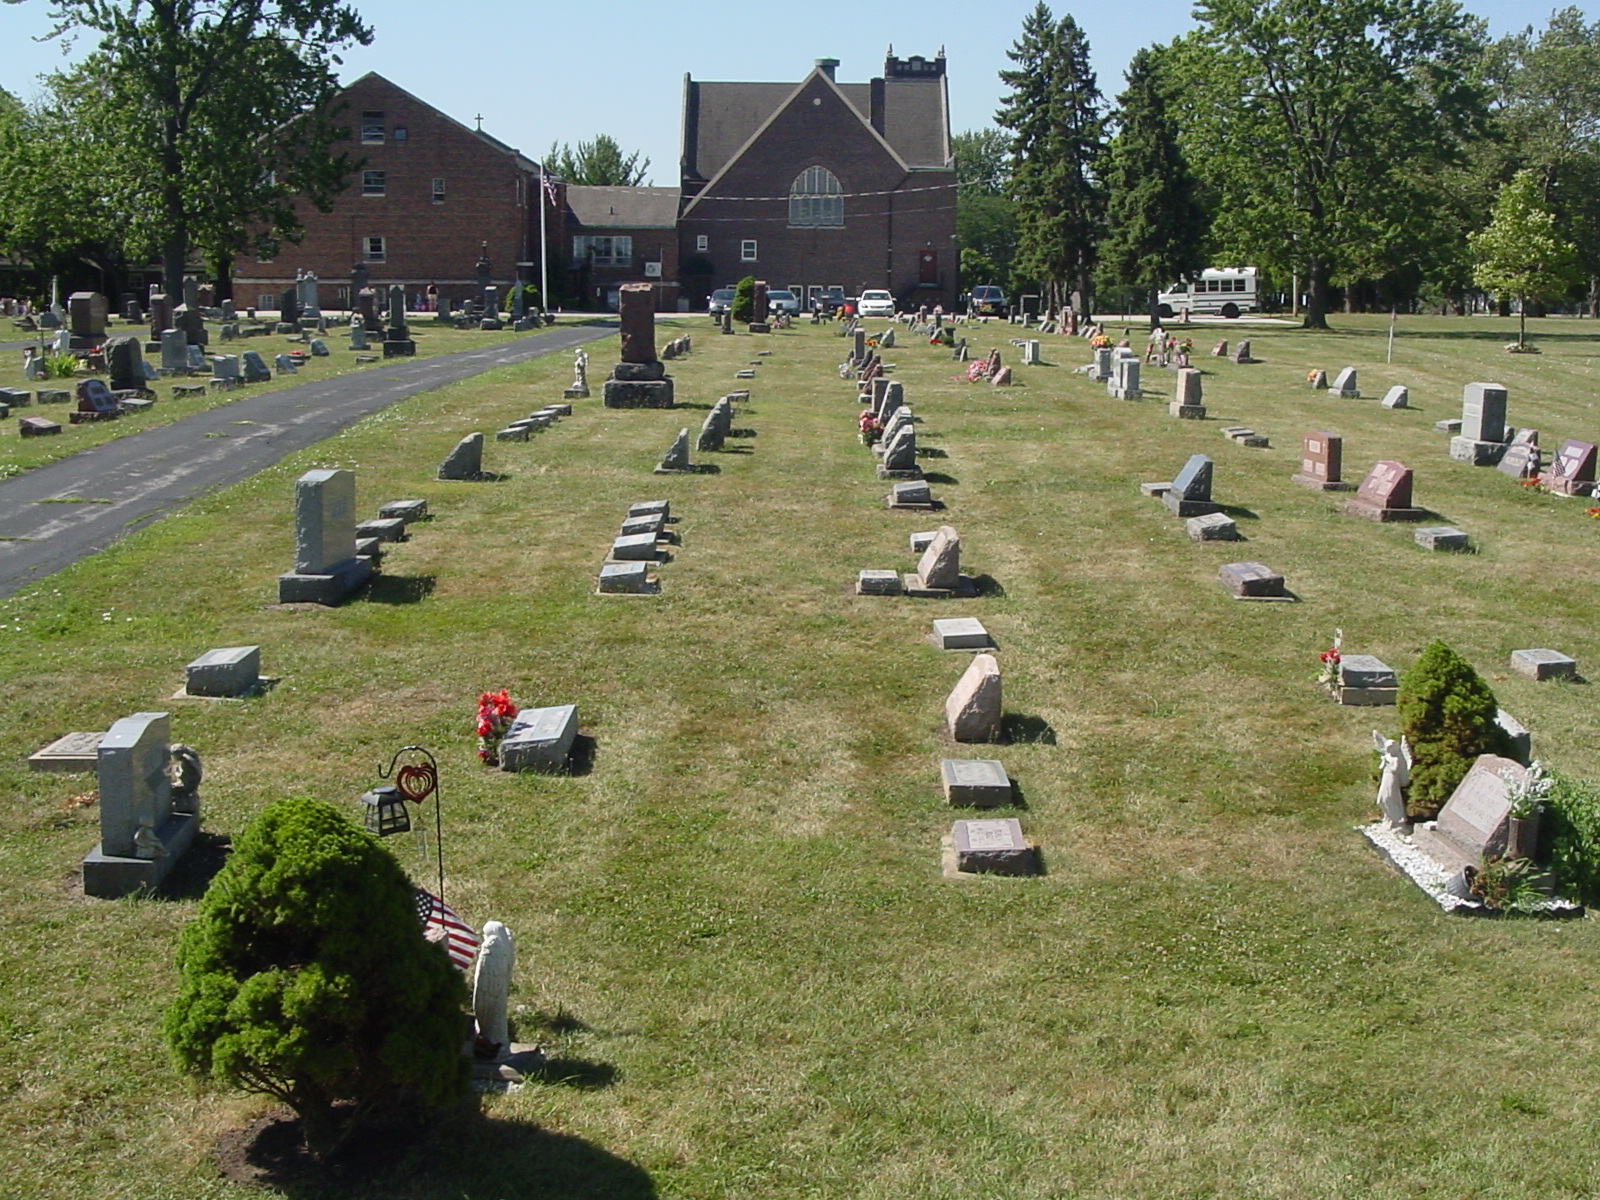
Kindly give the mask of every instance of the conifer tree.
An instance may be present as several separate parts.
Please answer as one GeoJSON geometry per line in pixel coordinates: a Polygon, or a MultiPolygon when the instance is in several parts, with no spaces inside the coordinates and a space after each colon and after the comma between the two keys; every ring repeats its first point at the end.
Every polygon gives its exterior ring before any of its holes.
{"type": "Polygon", "coordinates": [[[1077,304],[1087,310],[1104,205],[1098,172],[1103,151],[1104,125],[1095,75],[1089,65],[1087,40],[1070,14],[1057,21],[1042,0],[1024,20],[1022,35],[1007,54],[1018,68],[1000,72],[1000,79],[1010,90],[995,121],[1010,133],[1011,181],[1018,231],[1017,272],[1025,277],[1037,278],[1045,288],[1047,308],[1059,310],[1071,291],[1077,304]]]}
{"type": "Polygon", "coordinates": [[[1505,752],[1507,741],[1496,720],[1499,707],[1491,689],[1466,661],[1440,640],[1429,644],[1412,668],[1400,677],[1396,713],[1412,752],[1411,783],[1407,799],[1408,816],[1422,821],[1434,818],[1480,754],[1505,752]]]}
{"type": "Polygon", "coordinates": [[[1198,184],[1179,145],[1177,124],[1168,110],[1160,52],[1149,47],[1137,51],[1126,72],[1127,89],[1118,99],[1118,131],[1109,146],[1107,178],[1107,235],[1101,249],[1103,275],[1122,283],[1133,284],[1147,290],[1152,329],[1160,323],[1157,295],[1162,285],[1193,275],[1204,265],[1201,249],[1208,223],[1205,212],[1197,197],[1198,184]]]}

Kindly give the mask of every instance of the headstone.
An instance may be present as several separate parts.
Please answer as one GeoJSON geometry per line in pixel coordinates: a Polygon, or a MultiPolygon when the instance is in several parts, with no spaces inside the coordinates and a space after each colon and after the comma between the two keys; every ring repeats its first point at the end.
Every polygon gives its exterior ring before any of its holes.
{"type": "Polygon", "coordinates": [[[1347,491],[1351,486],[1342,480],[1342,437],[1324,432],[1310,432],[1303,435],[1300,470],[1290,478],[1302,486],[1324,491],[1347,491]]]}
{"type": "Polygon", "coordinates": [[[908,419],[898,424],[893,435],[885,443],[883,457],[877,473],[880,479],[903,478],[920,478],[923,474],[917,463],[917,448],[915,427],[908,419]]]}
{"type": "Polygon", "coordinates": [[[78,399],[76,410],[70,416],[71,422],[77,424],[89,420],[113,419],[121,413],[116,400],[104,382],[98,379],[86,379],[78,382],[75,388],[78,399]]]}
{"type": "Polygon", "coordinates": [[[1090,374],[1092,379],[1097,382],[1106,383],[1112,378],[1113,362],[1113,348],[1109,346],[1094,347],[1093,354],[1094,356],[1090,374]]]}
{"type": "Polygon", "coordinates": [[[1022,344],[1022,364],[1027,365],[1042,365],[1041,350],[1041,341],[1034,339],[1025,339],[1022,344]]]}
{"type": "Polygon", "coordinates": [[[1251,348],[1251,343],[1249,339],[1241,339],[1237,344],[1235,351],[1231,357],[1232,361],[1240,365],[1252,364],[1257,361],[1252,357],[1251,348]]]}
{"type": "Polygon", "coordinates": [[[1506,438],[1505,422],[1508,394],[1505,386],[1495,383],[1476,382],[1467,384],[1463,391],[1463,412],[1461,433],[1451,439],[1450,458],[1480,466],[1495,465],[1504,453],[1506,438]]]}
{"type": "Polygon", "coordinates": [[[1346,654],[1340,659],[1337,695],[1340,704],[1350,706],[1383,706],[1396,704],[1397,696],[1397,675],[1391,668],[1374,655],[1346,654]]]}
{"type": "Polygon", "coordinates": [[[186,339],[183,331],[175,329],[167,329],[160,334],[161,350],[161,367],[164,372],[182,374],[189,373],[189,358],[186,339]]]}
{"type": "Polygon", "coordinates": [[[649,577],[647,564],[643,562],[618,562],[604,564],[600,569],[597,585],[597,592],[603,594],[651,594],[659,590],[649,577]]]}
{"type": "Polygon", "coordinates": [[[654,292],[650,284],[628,284],[619,289],[619,310],[621,333],[621,362],[649,364],[657,361],[655,334],[654,292]]]}
{"type": "Polygon", "coordinates": [[[1532,760],[1531,731],[1504,709],[1497,709],[1496,722],[1513,748],[1515,761],[1524,766],[1530,765],[1532,760]]]}
{"type": "Polygon", "coordinates": [[[230,381],[242,381],[242,369],[239,356],[235,355],[217,355],[212,358],[212,369],[214,378],[230,381]]]}
{"type": "Polygon", "coordinates": [[[358,312],[352,315],[349,333],[350,349],[354,351],[368,349],[368,342],[365,318],[358,312]]]}
{"type": "Polygon", "coordinates": [[[111,388],[115,390],[131,390],[144,391],[147,387],[141,347],[139,339],[128,336],[109,338],[105,343],[105,353],[111,388]]]}
{"type": "Polygon", "coordinates": [[[107,299],[98,292],[86,291],[73,293],[69,296],[68,305],[70,329],[70,348],[83,349],[99,346],[105,339],[107,327],[107,299]]]}
{"type": "Polygon", "coordinates": [[[164,293],[152,292],[149,297],[148,317],[151,342],[159,342],[164,331],[172,327],[171,316],[173,307],[164,293]]]}
{"type": "Polygon", "coordinates": [[[1568,438],[1557,452],[1545,480],[1550,492],[1571,496],[1590,496],[1595,492],[1597,448],[1595,444],[1568,438]]]}
{"type": "Polygon", "coordinates": [[[1345,398],[1360,398],[1357,369],[1352,366],[1347,366],[1339,371],[1332,383],[1330,390],[1345,398]]]}
{"type": "Polygon", "coordinates": [[[1190,456],[1169,489],[1161,498],[1163,503],[1174,515],[1184,518],[1200,516],[1219,511],[1221,506],[1211,501],[1211,491],[1214,462],[1202,453],[1190,456]]]}
{"type": "Polygon", "coordinates": [[[980,653],[975,656],[947,699],[945,709],[948,730],[954,741],[965,743],[993,742],[999,738],[1002,721],[1002,694],[1000,668],[993,654],[980,653]]]}
{"type": "Polygon", "coordinates": [[[956,530],[952,526],[944,525],[937,530],[933,539],[919,560],[914,577],[916,585],[921,589],[952,590],[957,588],[961,581],[960,568],[960,540],[956,530]]]}
{"type": "Polygon", "coordinates": [[[428,514],[428,505],[425,499],[403,499],[384,503],[378,510],[380,518],[395,518],[410,523],[425,519],[428,514]]]}
{"type": "Polygon", "coordinates": [[[380,517],[359,522],[356,526],[355,533],[358,541],[371,539],[384,543],[406,541],[406,520],[396,517],[380,517]]]}
{"type": "Polygon", "coordinates": [[[1031,875],[1038,871],[1036,850],[1025,841],[1017,818],[956,821],[952,826],[951,839],[957,871],[965,873],[982,873],[1008,875],[1031,875]]]}
{"type": "Polygon", "coordinates": [[[415,355],[415,341],[411,338],[406,321],[405,294],[404,287],[394,283],[389,289],[388,300],[388,321],[383,344],[384,357],[410,357],[415,355]]]}
{"type": "Polygon", "coordinates": [[[58,423],[42,417],[30,416],[25,416],[18,419],[20,436],[25,437],[47,436],[61,433],[62,426],[58,423]]]}
{"type": "Polygon", "coordinates": [[[752,315],[749,325],[749,333],[763,333],[770,332],[770,326],[768,322],[768,286],[765,280],[755,280],[753,294],[752,315]]]}
{"type": "Polygon", "coordinates": [[[1405,409],[1409,407],[1409,395],[1408,388],[1403,385],[1394,385],[1387,392],[1380,402],[1382,407],[1386,409],[1405,409]]]}
{"type": "Polygon", "coordinates": [[[900,595],[902,590],[902,579],[899,571],[868,569],[858,572],[856,591],[858,595],[900,595]]]}
{"type": "Polygon", "coordinates": [[[212,649],[186,665],[186,690],[188,695],[218,697],[237,697],[251,694],[259,689],[260,649],[258,645],[212,649]]]}
{"type": "Polygon", "coordinates": [[[578,716],[576,705],[567,705],[521,710],[499,745],[500,769],[509,772],[529,770],[551,772],[561,771],[566,767],[578,730],[578,716]]]}
{"type": "Polygon", "coordinates": [[[1241,562],[1223,565],[1219,570],[1219,578],[1232,596],[1239,599],[1289,599],[1285,586],[1284,577],[1259,562],[1241,562]]]}
{"type": "Polygon", "coordinates": [[[372,565],[355,555],[355,472],[343,469],[306,471],[296,482],[295,501],[296,554],[294,571],[279,577],[279,599],[281,603],[304,602],[335,605],[371,579],[372,565]]]}
{"type": "Polygon", "coordinates": [[[1464,551],[1469,549],[1469,536],[1464,532],[1452,526],[1429,526],[1417,528],[1414,532],[1414,541],[1428,549],[1438,551],[1464,551]]]}
{"type": "Polygon", "coordinates": [[[1519,431],[1517,436],[1506,448],[1495,469],[1515,479],[1528,479],[1537,477],[1541,474],[1542,459],[1537,430],[1519,431]]]}
{"type": "Polygon", "coordinates": [[[622,284],[618,296],[621,331],[621,358],[603,387],[603,404],[610,408],[673,408],[673,381],[666,377],[664,366],[656,355],[654,290],[648,283],[622,284]]]}
{"type": "Polygon", "coordinates": [[[329,349],[323,340],[319,338],[313,338],[309,343],[308,349],[313,357],[325,357],[330,356],[329,349]]]}
{"type": "Polygon", "coordinates": [[[932,640],[938,648],[948,650],[963,650],[992,648],[993,642],[982,622],[975,618],[949,618],[933,620],[932,640]]]}
{"type": "Polygon", "coordinates": [[[1308,379],[1309,387],[1313,390],[1327,390],[1329,387],[1329,382],[1325,371],[1318,369],[1312,372],[1308,379]]]}
{"type": "Polygon", "coordinates": [[[671,447],[655,469],[655,473],[681,473],[693,471],[693,467],[690,461],[688,445],[688,429],[686,427],[680,430],[671,447]]]}
{"type": "Polygon", "coordinates": [[[1241,540],[1235,521],[1222,512],[1217,512],[1186,519],[1185,530],[1190,539],[1196,541],[1236,541],[1241,540]]]}
{"type": "Polygon", "coordinates": [[[1120,357],[1115,361],[1113,378],[1107,389],[1114,398],[1126,400],[1140,398],[1142,394],[1140,383],[1141,362],[1137,357],[1120,357]]]}
{"type": "Polygon", "coordinates": [[[613,561],[655,561],[658,557],[657,543],[658,534],[651,532],[619,536],[613,540],[608,557],[613,561]]]}
{"type": "Polygon", "coordinates": [[[886,505],[891,508],[928,509],[934,507],[934,502],[929,484],[924,480],[899,482],[893,484],[890,492],[885,499],[886,505]]]}
{"type": "Polygon", "coordinates": [[[203,315],[198,308],[187,305],[180,305],[172,311],[173,327],[183,332],[187,345],[203,347],[208,344],[209,336],[204,326],[203,315]]]}
{"type": "Polygon", "coordinates": [[[87,772],[96,770],[98,762],[98,747],[107,735],[103,732],[74,732],[64,735],[30,756],[28,760],[30,770],[59,773],[87,772]]]}
{"type": "Polygon", "coordinates": [[[1392,460],[1382,460],[1375,464],[1357,490],[1357,495],[1344,505],[1346,515],[1379,522],[1408,521],[1422,520],[1425,514],[1423,510],[1412,506],[1413,472],[1402,463],[1392,460]]]}
{"type": "Polygon", "coordinates": [[[100,898],[115,898],[157,887],[189,847],[199,826],[198,794],[174,797],[168,713],[145,712],[115,721],[99,745],[97,765],[101,843],[81,861],[84,894],[100,898]]]}
{"type": "Polygon", "coordinates": [[[437,477],[441,480],[477,480],[483,476],[482,459],[484,436],[480,431],[462,438],[438,468],[437,477]]]}
{"type": "Polygon", "coordinates": [[[1413,843],[1451,873],[1467,865],[1481,867],[1485,858],[1504,855],[1510,829],[1510,787],[1527,779],[1527,769],[1510,759],[1486,753],[1478,757],[1442,809],[1436,822],[1419,826],[1413,832],[1413,843]]]}
{"type": "Polygon", "coordinates": [[[718,451],[722,449],[725,438],[725,425],[718,407],[714,406],[707,414],[698,437],[696,447],[699,451],[706,452],[718,451]]]}
{"type": "Polygon", "coordinates": [[[1577,665],[1574,659],[1558,651],[1550,649],[1525,649],[1512,652],[1510,660],[1511,669],[1517,674],[1534,681],[1545,681],[1553,679],[1575,679],[1577,675],[1577,665]]]}
{"type": "Polygon", "coordinates": [[[297,373],[299,364],[295,358],[287,354],[277,354],[274,359],[274,366],[279,375],[291,375],[297,373]]]}
{"type": "Polygon", "coordinates": [[[996,760],[970,759],[942,759],[941,764],[941,781],[946,801],[951,806],[989,808],[1010,804],[1013,798],[1013,788],[1009,777],[1002,763],[996,760]]]}
{"type": "Polygon", "coordinates": [[[272,375],[261,354],[255,351],[246,351],[241,357],[241,362],[244,380],[246,384],[270,381],[272,375]]]}

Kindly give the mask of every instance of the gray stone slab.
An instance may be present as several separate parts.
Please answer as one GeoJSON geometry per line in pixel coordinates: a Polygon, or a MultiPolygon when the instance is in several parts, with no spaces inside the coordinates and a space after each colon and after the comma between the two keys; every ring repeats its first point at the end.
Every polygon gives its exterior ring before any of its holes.
{"type": "Polygon", "coordinates": [[[1463,400],[1461,436],[1470,441],[1497,443],[1504,442],[1506,437],[1505,422],[1508,399],[1508,392],[1505,386],[1497,383],[1474,382],[1466,384],[1463,390],[1463,400]]]}
{"type": "Polygon", "coordinates": [[[1413,833],[1416,844],[1448,870],[1454,871],[1467,864],[1481,866],[1485,857],[1501,855],[1506,849],[1510,818],[1509,790],[1512,784],[1527,779],[1526,769],[1511,759],[1486,753],[1479,757],[1454,791],[1431,828],[1421,826],[1413,833]]]}
{"type": "Polygon", "coordinates": [[[1190,457],[1173,481],[1169,494],[1183,500],[1198,501],[1210,500],[1214,468],[1214,462],[1205,454],[1195,454],[1190,457]]]}
{"type": "Polygon", "coordinates": [[[658,555],[656,535],[652,532],[618,537],[613,540],[609,557],[615,561],[654,561],[658,555]]]}
{"type": "Polygon", "coordinates": [[[190,695],[224,697],[242,696],[256,691],[260,685],[260,645],[214,648],[186,665],[185,691],[190,695]]]}
{"type": "Polygon", "coordinates": [[[306,472],[297,480],[295,490],[295,527],[296,539],[295,572],[303,574],[323,574],[331,567],[353,557],[355,537],[355,473],[345,469],[319,469],[306,472]]]}
{"type": "Polygon", "coordinates": [[[379,517],[360,522],[355,527],[357,540],[371,538],[383,542],[399,542],[405,540],[406,521],[400,518],[379,517]]]}
{"type": "Polygon", "coordinates": [[[950,805],[989,808],[1010,804],[1013,798],[1012,784],[1003,764],[997,760],[971,759],[943,759],[941,763],[941,781],[946,802],[950,805]]]}
{"type": "Polygon", "coordinates": [[[925,480],[901,482],[893,484],[890,492],[886,498],[886,504],[890,507],[928,509],[934,505],[930,487],[925,480]]]}
{"type": "Polygon", "coordinates": [[[1011,875],[1029,875],[1038,872],[1037,856],[1033,848],[1024,839],[1019,821],[1014,818],[957,821],[952,824],[951,837],[958,871],[969,873],[985,873],[1011,875]]]}
{"type": "Polygon", "coordinates": [[[1284,577],[1259,562],[1240,562],[1222,565],[1219,569],[1219,578],[1233,596],[1240,599],[1281,598],[1286,596],[1284,577]]]}
{"type": "Polygon", "coordinates": [[[1351,365],[1339,370],[1329,389],[1346,398],[1359,398],[1358,376],[1357,369],[1351,365]]]}
{"type": "Polygon", "coordinates": [[[670,502],[666,500],[652,500],[630,504],[626,514],[630,518],[649,514],[658,513],[665,519],[670,518],[670,502]]]}
{"type": "Polygon", "coordinates": [[[428,502],[424,499],[403,499],[384,503],[379,509],[379,516],[383,518],[398,518],[408,523],[424,519],[428,514],[428,502]]]}
{"type": "Polygon", "coordinates": [[[1530,730],[1504,709],[1497,709],[1496,722],[1515,748],[1514,759],[1524,766],[1529,765],[1532,759],[1530,730]]]}
{"type": "Polygon", "coordinates": [[[314,603],[330,606],[338,605],[368,583],[374,574],[373,564],[365,558],[354,556],[352,544],[352,558],[321,573],[290,572],[279,576],[279,603],[314,603]]]}
{"type": "Polygon", "coordinates": [[[531,434],[528,426],[513,425],[500,430],[495,433],[495,440],[499,442],[529,442],[531,434]]]}
{"type": "Polygon", "coordinates": [[[1431,550],[1442,551],[1461,551],[1469,548],[1469,536],[1464,532],[1452,526],[1426,526],[1414,530],[1414,538],[1417,543],[1431,550]]]}
{"type": "Polygon", "coordinates": [[[1160,499],[1171,491],[1172,487],[1171,481],[1144,482],[1140,486],[1141,494],[1160,499]]]}
{"type": "Polygon", "coordinates": [[[480,432],[475,432],[463,438],[438,467],[437,477],[441,480],[471,481],[482,477],[482,459],[485,436],[480,432]]]}
{"type": "Polygon", "coordinates": [[[57,739],[29,757],[28,763],[31,770],[63,773],[94,771],[97,767],[99,746],[106,736],[104,731],[94,732],[74,732],[57,739]]]}
{"type": "Polygon", "coordinates": [[[1218,512],[1190,518],[1185,521],[1185,529],[1188,536],[1194,541],[1236,541],[1241,540],[1235,521],[1222,513],[1218,512]]]}
{"type": "Polygon", "coordinates": [[[650,534],[659,537],[664,528],[664,517],[660,514],[648,514],[643,516],[626,518],[623,522],[619,531],[621,536],[626,537],[650,534]]]}
{"type": "Polygon", "coordinates": [[[510,772],[527,770],[559,771],[565,768],[578,731],[578,714],[575,704],[522,710],[514,720],[500,746],[501,769],[510,772]]]}
{"type": "Polygon", "coordinates": [[[897,595],[902,593],[902,583],[900,573],[893,570],[863,570],[858,573],[856,588],[857,594],[866,595],[897,595]]]}
{"type": "Polygon", "coordinates": [[[909,547],[913,553],[920,554],[926,550],[936,536],[937,531],[922,531],[909,534],[909,547]]]}
{"type": "Polygon", "coordinates": [[[1403,385],[1395,385],[1390,388],[1380,402],[1381,406],[1386,409],[1405,409],[1409,407],[1409,395],[1408,388],[1403,385]]]}
{"type": "Polygon", "coordinates": [[[983,649],[992,647],[993,642],[981,621],[975,618],[949,618],[932,621],[934,643],[942,649],[950,650],[971,649],[983,649]]]}
{"type": "Polygon", "coordinates": [[[597,591],[603,594],[652,594],[658,591],[657,585],[649,579],[647,564],[640,562],[621,562],[604,564],[599,573],[597,591]]]}
{"type": "Polygon", "coordinates": [[[1558,678],[1575,678],[1577,674],[1577,661],[1558,651],[1545,648],[1513,651],[1510,660],[1511,669],[1521,676],[1538,681],[1543,681],[1558,678]]]}
{"type": "Polygon", "coordinates": [[[1392,688],[1397,686],[1396,674],[1390,667],[1375,656],[1356,654],[1343,655],[1339,664],[1341,686],[1349,688],[1392,688]]]}

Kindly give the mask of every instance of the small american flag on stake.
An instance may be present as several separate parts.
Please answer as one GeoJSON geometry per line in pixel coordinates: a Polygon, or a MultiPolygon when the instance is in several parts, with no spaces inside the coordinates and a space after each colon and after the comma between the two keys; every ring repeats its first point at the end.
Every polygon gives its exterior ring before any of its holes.
{"type": "Polygon", "coordinates": [[[464,972],[472,967],[481,940],[474,930],[440,899],[419,886],[415,893],[418,915],[424,926],[424,935],[427,940],[442,943],[454,965],[464,972]]]}

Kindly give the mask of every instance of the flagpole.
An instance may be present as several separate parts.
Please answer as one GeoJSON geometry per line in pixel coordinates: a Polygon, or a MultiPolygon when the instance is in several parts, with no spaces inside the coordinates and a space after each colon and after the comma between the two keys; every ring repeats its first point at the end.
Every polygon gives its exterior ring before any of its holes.
{"type": "Polygon", "coordinates": [[[1397,309],[1392,308],[1391,313],[1391,321],[1389,329],[1388,338],[1386,362],[1392,363],[1393,350],[1397,315],[1397,309]]]}
{"type": "Polygon", "coordinates": [[[540,260],[541,305],[548,314],[552,309],[548,293],[547,267],[548,261],[546,242],[546,208],[548,197],[544,164],[541,158],[540,167],[539,196],[540,260]]]}

